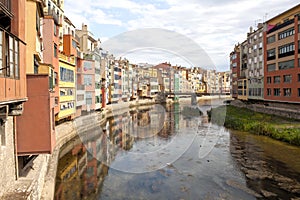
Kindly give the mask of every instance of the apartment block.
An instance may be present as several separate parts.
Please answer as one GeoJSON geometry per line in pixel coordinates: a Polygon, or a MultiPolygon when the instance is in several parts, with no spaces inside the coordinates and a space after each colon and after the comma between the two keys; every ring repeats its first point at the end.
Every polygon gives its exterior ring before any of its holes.
{"type": "Polygon", "coordinates": [[[264,99],[271,101],[276,101],[294,103],[300,103],[300,71],[299,64],[300,60],[299,58],[300,48],[299,41],[300,35],[299,31],[300,27],[299,23],[300,15],[300,5],[298,5],[274,17],[266,22],[267,29],[264,33],[264,56],[265,54],[264,63],[264,99]]]}
{"type": "MultiPolygon", "coordinates": [[[[17,151],[19,158],[19,171],[22,175],[22,170],[31,155],[36,155],[44,153],[51,153],[55,145],[55,90],[54,67],[52,64],[44,64],[43,53],[44,49],[43,40],[43,16],[44,18],[43,10],[44,6],[43,2],[26,1],[26,41],[27,45],[26,50],[26,72],[28,101],[24,105],[24,112],[22,116],[18,117],[17,124],[17,128],[19,133],[17,136],[17,151]],[[36,24],[36,26],[32,26],[32,24],[36,24]]],[[[53,35],[50,37],[53,38],[55,32],[51,32],[53,35]]],[[[46,38],[50,38],[47,34],[46,38]]],[[[45,26],[46,29],[50,27],[45,26]]]]}
{"type": "Polygon", "coordinates": [[[239,66],[240,72],[238,77],[238,99],[243,100],[248,100],[248,46],[247,41],[244,41],[244,42],[240,44],[240,68],[239,66]]]}
{"type": "Polygon", "coordinates": [[[247,53],[247,68],[248,86],[248,99],[259,100],[263,100],[264,96],[264,62],[264,58],[263,60],[264,55],[263,34],[265,30],[263,23],[259,23],[256,30],[253,30],[252,26],[251,28],[250,26],[250,31],[247,35],[248,52],[247,53]]]}

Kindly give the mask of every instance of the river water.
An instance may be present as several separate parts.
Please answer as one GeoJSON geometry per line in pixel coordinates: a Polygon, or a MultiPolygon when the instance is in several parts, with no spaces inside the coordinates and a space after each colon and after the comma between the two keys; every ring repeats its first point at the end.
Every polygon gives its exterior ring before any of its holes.
{"type": "MultiPolygon", "coordinates": [[[[209,123],[205,114],[200,113],[198,109],[184,104],[175,104],[167,106],[157,105],[145,107],[115,115],[107,120],[104,124],[96,126],[88,132],[80,133],[78,137],[69,142],[61,149],[57,172],[55,194],[54,199],[206,199],[295,199],[300,198],[300,148],[293,146],[264,137],[242,132],[232,131],[209,123]]],[[[198,106],[204,112],[212,106],[204,102],[198,106]]]]}

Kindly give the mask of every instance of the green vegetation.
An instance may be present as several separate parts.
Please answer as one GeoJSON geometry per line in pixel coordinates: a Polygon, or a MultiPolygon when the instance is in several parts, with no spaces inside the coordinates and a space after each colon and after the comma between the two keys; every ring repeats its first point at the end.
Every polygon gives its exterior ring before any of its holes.
{"type": "Polygon", "coordinates": [[[208,114],[210,118],[212,123],[223,125],[228,128],[242,131],[246,131],[252,133],[260,135],[265,135],[273,138],[279,140],[292,144],[300,146],[300,121],[285,118],[277,116],[260,113],[244,108],[240,108],[232,106],[222,106],[217,108],[212,109],[208,114]]]}

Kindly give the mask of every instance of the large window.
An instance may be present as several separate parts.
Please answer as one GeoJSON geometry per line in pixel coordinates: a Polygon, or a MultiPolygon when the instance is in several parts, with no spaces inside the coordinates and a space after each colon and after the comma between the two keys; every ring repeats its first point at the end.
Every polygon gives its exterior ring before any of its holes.
{"type": "Polygon", "coordinates": [[[19,77],[19,42],[16,38],[1,30],[0,31],[0,76],[4,76],[18,79],[19,77]]]}
{"type": "Polygon", "coordinates": [[[290,69],[290,68],[294,68],[294,60],[288,60],[290,61],[280,62],[278,64],[279,70],[290,69]]]}
{"type": "Polygon", "coordinates": [[[74,82],[74,71],[69,69],[63,68],[65,67],[60,67],[60,81],[69,82],[74,82]]]}
{"type": "Polygon", "coordinates": [[[292,43],[278,47],[279,53],[279,58],[292,55],[294,54],[295,47],[294,43],[292,43]]]}
{"type": "Polygon", "coordinates": [[[274,64],[271,64],[267,65],[267,70],[268,72],[275,71],[276,67],[276,65],[274,64]]]}
{"type": "Polygon", "coordinates": [[[289,29],[279,33],[278,36],[279,40],[293,35],[295,34],[295,32],[294,28],[291,28],[289,29]]]}

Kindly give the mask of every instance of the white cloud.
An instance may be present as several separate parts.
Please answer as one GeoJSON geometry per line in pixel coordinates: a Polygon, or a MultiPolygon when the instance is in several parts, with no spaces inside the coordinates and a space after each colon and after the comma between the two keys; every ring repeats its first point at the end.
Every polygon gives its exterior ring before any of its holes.
{"type": "MultiPolygon", "coordinates": [[[[268,18],[272,17],[298,4],[298,0],[292,0],[288,1],[276,0],[271,1],[261,0],[254,1],[248,0],[213,0],[209,1],[189,0],[184,1],[176,0],[158,0],[146,1],[120,0],[116,1],[84,0],[70,1],[72,0],[65,0],[67,13],[76,26],[81,26],[82,22],[88,24],[104,24],[117,26],[121,27],[125,30],[134,30],[142,28],[162,28],[180,33],[192,39],[206,51],[217,66],[220,66],[225,69],[229,67],[229,53],[233,50],[234,44],[241,42],[246,39],[246,35],[250,26],[254,26],[256,21],[264,19],[267,13],[268,18]],[[107,13],[107,9],[116,11],[119,14],[111,14],[107,13]],[[125,18],[130,14],[130,19],[125,18]],[[161,4],[165,6],[157,6],[161,4]]],[[[102,33],[95,33],[109,38],[111,35],[106,35],[107,30],[98,30],[102,33]]],[[[120,34],[116,32],[114,35],[120,34]]]]}

